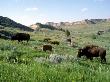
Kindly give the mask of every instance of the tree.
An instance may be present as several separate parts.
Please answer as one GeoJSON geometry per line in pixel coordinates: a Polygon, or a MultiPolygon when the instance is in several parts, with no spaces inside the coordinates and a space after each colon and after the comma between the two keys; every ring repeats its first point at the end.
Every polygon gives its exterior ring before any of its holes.
{"type": "Polygon", "coordinates": [[[67,29],[65,32],[67,37],[71,36],[70,35],[70,33],[67,29]]]}

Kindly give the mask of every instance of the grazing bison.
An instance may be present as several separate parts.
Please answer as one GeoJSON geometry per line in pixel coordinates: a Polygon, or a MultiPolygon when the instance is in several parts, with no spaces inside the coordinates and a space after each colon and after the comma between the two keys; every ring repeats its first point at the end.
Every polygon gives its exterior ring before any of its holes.
{"type": "Polygon", "coordinates": [[[18,42],[20,42],[24,40],[26,40],[28,42],[30,39],[30,35],[25,33],[17,33],[11,37],[11,40],[18,40],[18,42]]]}
{"type": "Polygon", "coordinates": [[[66,41],[70,43],[71,43],[71,38],[68,38],[66,41]]]}
{"type": "Polygon", "coordinates": [[[103,48],[98,46],[92,45],[86,45],[88,46],[83,47],[85,48],[79,49],[77,57],[85,56],[89,59],[92,60],[94,56],[95,57],[100,57],[101,58],[101,62],[104,62],[102,61],[106,62],[106,57],[105,59],[106,54],[106,50],[103,48]]]}
{"type": "Polygon", "coordinates": [[[43,51],[45,51],[46,53],[47,50],[52,51],[52,46],[50,45],[43,45],[43,51]]]}
{"type": "Polygon", "coordinates": [[[44,40],[42,41],[47,42],[51,40],[52,39],[48,38],[44,38],[44,40]]]}
{"type": "Polygon", "coordinates": [[[99,31],[98,30],[97,35],[101,35],[105,32],[103,31],[99,31]]]}
{"type": "Polygon", "coordinates": [[[50,43],[56,45],[54,44],[59,45],[59,42],[57,41],[50,41],[50,43]]]}
{"type": "Polygon", "coordinates": [[[71,45],[71,38],[67,38],[66,41],[68,43],[71,45]]]}

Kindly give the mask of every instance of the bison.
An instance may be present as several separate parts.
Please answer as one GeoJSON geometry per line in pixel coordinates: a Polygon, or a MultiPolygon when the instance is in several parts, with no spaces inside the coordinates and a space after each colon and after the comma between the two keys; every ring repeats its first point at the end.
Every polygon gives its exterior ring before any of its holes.
{"type": "Polygon", "coordinates": [[[25,33],[17,33],[11,37],[11,40],[18,40],[18,42],[20,42],[24,40],[26,40],[28,42],[30,39],[30,35],[25,33]]]}
{"type": "Polygon", "coordinates": [[[52,51],[52,46],[50,45],[43,45],[43,51],[45,51],[46,53],[47,50],[52,51]]]}
{"type": "Polygon", "coordinates": [[[50,41],[50,43],[56,45],[54,44],[59,45],[59,42],[57,41],[50,41]]]}
{"type": "Polygon", "coordinates": [[[52,39],[48,38],[44,38],[44,40],[42,41],[47,42],[51,40],[52,39]]]}
{"type": "Polygon", "coordinates": [[[68,38],[66,41],[71,43],[71,38],[68,38]]]}
{"type": "Polygon", "coordinates": [[[97,35],[101,35],[105,32],[103,31],[99,31],[98,30],[97,35]]]}
{"type": "Polygon", "coordinates": [[[71,44],[72,40],[71,42],[71,38],[68,38],[65,40],[71,44]]]}
{"type": "Polygon", "coordinates": [[[86,45],[88,46],[83,47],[85,48],[79,49],[77,57],[81,58],[81,56],[86,56],[87,58],[88,59],[93,60],[93,57],[100,57],[101,61],[102,64],[103,61],[106,62],[106,57],[105,59],[106,54],[106,50],[103,48],[98,46],[92,45],[86,45]]]}

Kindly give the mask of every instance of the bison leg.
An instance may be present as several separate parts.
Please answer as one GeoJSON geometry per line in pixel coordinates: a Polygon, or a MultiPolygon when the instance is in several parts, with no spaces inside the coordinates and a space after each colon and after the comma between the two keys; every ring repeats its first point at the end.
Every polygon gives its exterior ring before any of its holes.
{"type": "Polygon", "coordinates": [[[106,58],[104,58],[104,62],[106,62],[106,58]]]}
{"type": "Polygon", "coordinates": [[[93,57],[86,56],[87,59],[93,60],[93,57]]]}
{"type": "Polygon", "coordinates": [[[52,50],[53,49],[49,50],[52,51],[52,50]]]}
{"type": "Polygon", "coordinates": [[[20,42],[20,40],[17,41],[20,42]]]}
{"type": "Polygon", "coordinates": [[[91,60],[93,60],[93,57],[88,58],[91,60]]]}
{"type": "Polygon", "coordinates": [[[106,58],[104,58],[104,62],[106,63],[106,58]]]}
{"type": "Polygon", "coordinates": [[[21,42],[23,40],[18,40],[18,42],[21,42]]]}
{"type": "Polygon", "coordinates": [[[44,49],[42,50],[46,52],[46,49],[44,49]]]}
{"type": "Polygon", "coordinates": [[[106,64],[106,58],[104,57],[105,58],[101,58],[101,63],[105,62],[106,64]]]}
{"type": "Polygon", "coordinates": [[[103,59],[101,59],[101,63],[103,63],[103,59]]]}
{"type": "Polygon", "coordinates": [[[28,39],[27,42],[28,44],[28,39]]]}

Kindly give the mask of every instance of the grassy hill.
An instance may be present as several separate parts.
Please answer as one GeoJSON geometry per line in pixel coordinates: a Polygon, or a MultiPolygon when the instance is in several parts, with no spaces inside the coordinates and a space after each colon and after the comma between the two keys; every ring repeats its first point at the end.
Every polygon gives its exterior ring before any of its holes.
{"type": "MultiPolygon", "coordinates": [[[[109,82],[110,80],[110,55],[110,23],[105,22],[103,23],[94,24],[86,25],[76,25],[68,27],[62,27],[63,29],[68,30],[70,31],[72,39],[72,43],[73,42],[78,46],[76,48],[69,46],[69,44],[65,41],[66,37],[65,32],[60,31],[56,30],[52,30],[48,29],[40,31],[32,32],[26,32],[30,34],[31,38],[32,39],[28,42],[30,43],[22,42],[24,43],[19,43],[16,41],[15,41],[0,39],[0,82],[109,82]],[[95,58],[94,59],[93,61],[87,60],[86,60],[83,58],[78,61],[76,59],[78,48],[86,45],[88,44],[94,44],[103,47],[107,50],[107,57],[106,55],[107,60],[107,64],[101,64],[99,59],[95,58]],[[50,44],[48,43],[43,41],[44,39],[45,38],[50,38],[54,41],[59,41],[60,43],[60,45],[52,45],[53,47],[53,52],[46,52],[42,51],[42,46],[45,44],[50,44]],[[68,57],[67,60],[65,60],[60,63],[53,63],[47,60],[48,59],[49,59],[51,54],[56,54],[60,56],[68,57]],[[97,32],[101,30],[102,30],[105,32],[101,35],[97,35],[97,32]]],[[[14,32],[25,32],[17,29],[13,29],[14,32]]],[[[7,29],[7,31],[10,31],[10,29],[7,29]]]]}
{"type": "Polygon", "coordinates": [[[34,30],[26,26],[16,22],[7,17],[0,16],[0,28],[7,28],[5,27],[17,28],[21,30],[28,31],[32,31],[34,30]]]}

